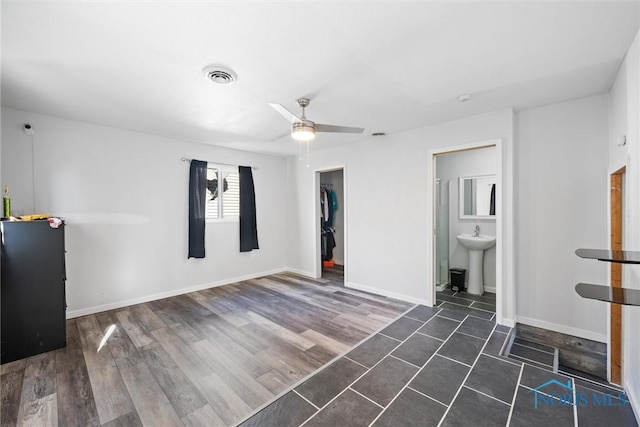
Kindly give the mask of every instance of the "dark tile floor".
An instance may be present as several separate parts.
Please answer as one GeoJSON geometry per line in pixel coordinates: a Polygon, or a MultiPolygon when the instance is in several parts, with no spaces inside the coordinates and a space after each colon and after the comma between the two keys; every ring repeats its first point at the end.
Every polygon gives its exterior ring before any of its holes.
{"type": "Polygon", "coordinates": [[[638,426],[624,393],[552,372],[530,364],[499,356],[510,329],[495,324],[489,306],[495,306],[490,297],[444,295],[444,298],[460,298],[465,304],[439,298],[440,307],[417,306],[370,338],[243,422],[241,426],[281,427],[288,426],[448,426],[588,426],[593,425],[638,426]],[[474,307],[478,301],[484,304],[474,307]]]}
{"type": "Polygon", "coordinates": [[[555,362],[554,360],[555,356],[553,348],[532,342],[519,338],[515,338],[509,350],[509,358],[546,369],[553,370],[555,362]]]}

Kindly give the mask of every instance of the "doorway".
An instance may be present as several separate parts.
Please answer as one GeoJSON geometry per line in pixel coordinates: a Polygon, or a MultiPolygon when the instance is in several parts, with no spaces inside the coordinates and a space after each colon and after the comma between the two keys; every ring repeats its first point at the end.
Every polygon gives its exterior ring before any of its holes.
{"type": "MultiPolygon", "coordinates": [[[[623,250],[623,240],[624,182],[626,167],[623,167],[610,175],[610,233],[611,251],[617,251],[623,250]]],[[[616,384],[621,384],[622,376],[622,306],[619,304],[609,304],[610,310],[610,335],[609,350],[610,382],[616,384]]],[[[622,287],[622,264],[618,263],[610,263],[610,284],[612,288],[618,288],[622,287]]]]}
{"type": "Polygon", "coordinates": [[[473,254],[456,236],[465,234],[472,236],[496,238],[495,196],[497,167],[496,160],[496,146],[486,146],[473,149],[438,154],[436,158],[435,201],[435,240],[436,245],[434,267],[436,274],[436,300],[453,302],[463,305],[495,312],[496,274],[496,246],[490,243],[487,248],[473,254]],[[472,255],[482,257],[482,262],[472,263],[472,255]],[[446,297],[455,295],[455,299],[446,297]]]}
{"type": "Polygon", "coordinates": [[[318,229],[320,245],[320,257],[319,257],[321,277],[334,285],[345,286],[345,267],[346,251],[345,245],[346,217],[345,213],[346,208],[344,168],[319,171],[317,193],[320,203],[320,219],[318,229]]]}
{"type": "MultiPolygon", "coordinates": [[[[433,229],[428,238],[431,251],[429,264],[431,300],[434,304],[462,304],[472,308],[494,312],[493,318],[497,323],[512,326],[512,318],[505,319],[503,307],[505,294],[503,283],[503,267],[505,262],[509,265],[509,260],[504,260],[503,205],[503,196],[505,188],[502,160],[502,139],[491,140],[439,149],[430,152],[431,166],[428,176],[431,207],[429,211],[429,219],[433,229]],[[478,225],[480,235],[495,236],[495,242],[493,247],[484,250],[483,257],[482,291],[473,293],[464,298],[466,301],[459,300],[452,295],[452,280],[451,270],[455,268],[465,269],[465,281],[468,285],[469,277],[470,253],[457,239],[458,234],[474,234],[478,225]],[[478,178],[476,183],[477,187],[486,180],[487,175],[491,175],[492,183],[487,192],[478,192],[475,199],[485,199],[481,194],[487,193],[487,213],[484,208],[467,212],[463,207],[466,200],[474,200],[474,197],[461,197],[460,188],[465,188],[467,179],[478,178]],[[438,245],[438,209],[443,204],[442,191],[448,191],[441,186],[444,180],[449,180],[449,232],[447,236],[440,236],[448,241],[449,247],[448,258],[442,255],[444,244],[438,245]],[[483,153],[492,170],[481,170],[472,153],[483,153]],[[447,167],[446,163],[453,165],[446,175],[441,173],[447,167]],[[449,283],[445,286],[441,285],[447,272],[449,283]],[[440,298],[442,288],[444,292],[450,294],[440,298]],[[492,269],[488,272],[484,269],[488,264],[492,269]],[[475,295],[484,292],[480,297],[475,295]]],[[[473,283],[477,283],[476,274],[473,283]]],[[[507,296],[511,292],[507,289],[507,296]]]]}

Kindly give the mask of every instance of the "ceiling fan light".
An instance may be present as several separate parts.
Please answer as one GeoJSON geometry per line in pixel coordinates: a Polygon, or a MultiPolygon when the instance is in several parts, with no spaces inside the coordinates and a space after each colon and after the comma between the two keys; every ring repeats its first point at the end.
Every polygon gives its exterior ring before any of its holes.
{"type": "Polygon", "coordinates": [[[291,134],[293,139],[304,142],[313,140],[315,137],[315,130],[313,126],[307,123],[303,122],[297,122],[292,124],[291,134]]]}

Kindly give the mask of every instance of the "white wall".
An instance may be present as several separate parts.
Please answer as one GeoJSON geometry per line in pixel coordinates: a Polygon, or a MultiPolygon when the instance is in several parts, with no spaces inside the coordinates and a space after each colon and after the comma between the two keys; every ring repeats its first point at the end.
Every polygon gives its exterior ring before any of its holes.
{"type": "Polygon", "coordinates": [[[67,290],[68,314],[75,315],[181,292],[188,289],[223,283],[282,269],[285,263],[286,205],[284,188],[286,184],[286,159],[228,149],[95,125],[11,109],[2,109],[2,183],[10,186],[14,211],[48,213],[66,218],[67,290]],[[260,167],[254,174],[260,250],[239,254],[238,222],[206,224],[206,259],[187,259],[188,172],[189,164],[179,160],[183,157],[260,167]],[[37,132],[33,139],[35,150],[35,209],[33,203],[30,137],[22,133],[22,124],[29,122],[37,132]]]}
{"type": "MultiPolygon", "coordinates": [[[[624,228],[623,247],[627,250],[640,251],[640,97],[640,33],[638,33],[620,69],[610,92],[609,103],[609,118],[610,128],[608,144],[609,150],[608,172],[612,173],[626,165],[624,228]],[[627,135],[627,145],[622,147],[616,145],[619,135],[627,135]]],[[[640,308],[623,306],[622,326],[623,332],[623,359],[622,363],[623,385],[629,396],[637,417],[640,418],[640,334],[637,329],[640,324],[640,308]]],[[[624,288],[640,289],[640,266],[624,265],[622,283],[624,288]]]]}
{"type": "Polygon", "coordinates": [[[502,138],[506,150],[510,150],[513,129],[512,110],[503,110],[498,112],[445,123],[435,126],[380,138],[372,138],[361,143],[333,149],[319,150],[315,147],[322,144],[322,138],[318,137],[312,146],[310,167],[306,168],[306,162],[289,158],[290,196],[289,212],[297,212],[299,216],[289,222],[293,228],[289,234],[287,265],[298,271],[315,276],[315,250],[313,242],[315,229],[314,171],[331,168],[338,164],[346,164],[345,178],[348,192],[345,197],[347,208],[347,254],[346,275],[349,285],[425,303],[434,287],[429,272],[433,252],[426,242],[432,226],[429,196],[432,188],[427,175],[431,167],[430,152],[434,149],[502,138]]]}
{"type": "Polygon", "coordinates": [[[606,94],[522,111],[517,114],[517,125],[515,149],[516,191],[516,282],[517,316],[519,322],[606,342],[606,305],[600,302],[581,298],[573,289],[578,282],[595,283],[606,283],[607,266],[603,263],[580,259],[574,253],[577,248],[602,248],[607,246],[607,174],[606,167],[608,128],[606,94]]]}
{"type": "Polygon", "coordinates": [[[336,246],[333,251],[333,259],[336,264],[344,265],[344,196],[343,185],[344,183],[342,170],[335,170],[337,171],[325,172],[320,174],[321,183],[331,184],[331,188],[334,192],[336,196],[338,207],[337,211],[334,212],[334,223],[333,228],[335,229],[334,236],[336,246]]]}
{"type": "MultiPolygon", "coordinates": [[[[469,270],[469,252],[457,240],[456,236],[463,233],[474,234],[476,224],[480,227],[481,234],[496,236],[496,219],[460,219],[459,212],[459,176],[472,176],[497,174],[497,155],[495,147],[486,147],[480,149],[456,152],[437,156],[437,162],[436,173],[438,178],[450,180],[449,227],[449,264],[451,268],[463,268],[469,270]]],[[[484,281],[485,291],[496,292],[496,246],[485,250],[483,262],[484,281]]],[[[466,282],[469,276],[467,272],[466,282]]]]}

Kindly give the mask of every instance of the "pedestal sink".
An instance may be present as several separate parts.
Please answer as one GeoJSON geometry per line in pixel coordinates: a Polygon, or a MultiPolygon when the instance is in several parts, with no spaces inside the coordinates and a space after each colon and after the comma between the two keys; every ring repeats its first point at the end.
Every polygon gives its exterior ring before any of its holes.
{"type": "Polygon", "coordinates": [[[457,236],[457,239],[463,246],[469,250],[469,275],[467,289],[468,293],[479,295],[483,293],[484,286],[483,279],[483,255],[485,250],[495,245],[496,240],[496,236],[483,235],[475,236],[472,234],[462,234],[457,236]]]}

